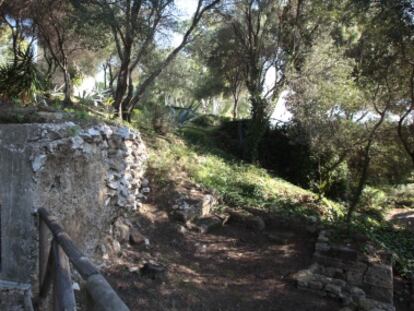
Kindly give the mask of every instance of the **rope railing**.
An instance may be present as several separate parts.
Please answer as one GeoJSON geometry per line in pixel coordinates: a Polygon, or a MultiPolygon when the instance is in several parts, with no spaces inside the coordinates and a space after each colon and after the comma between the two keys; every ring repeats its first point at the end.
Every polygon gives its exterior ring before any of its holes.
{"type": "Polygon", "coordinates": [[[35,307],[38,311],[46,299],[53,284],[53,298],[52,302],[54,311],[72,311],[76,310],[76,303],[71,276],[70,263],[74,268],[86,282],[86,288],[93,302],[98,310],[107,311],[129,311],[129,309],[116,293],[92,262],[78,249],[73,241],[56,220],[50,215],[46,209],[42,208],[37,210],[39,218],[39,294],[35,302],[35,307]],[[48,231],[52,232],[52,240],[49,244],[48,231]]]}

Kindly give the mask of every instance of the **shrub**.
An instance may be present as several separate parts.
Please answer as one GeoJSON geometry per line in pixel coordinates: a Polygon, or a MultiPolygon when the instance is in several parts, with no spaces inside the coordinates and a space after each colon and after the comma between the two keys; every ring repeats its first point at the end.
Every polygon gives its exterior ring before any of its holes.
{"type": "Polygon", "coordinates": [[[43,76],[37,68],[34,62],[34,56],[31,50],[24,51],[26,52],[19,51],[15,62],[10,63],[0,66],[0,96],[4,101],[21,103],[25,104],[31,101],[37,101],[37,95],[46,88],[46,82],[43,77],[43,76]]]}

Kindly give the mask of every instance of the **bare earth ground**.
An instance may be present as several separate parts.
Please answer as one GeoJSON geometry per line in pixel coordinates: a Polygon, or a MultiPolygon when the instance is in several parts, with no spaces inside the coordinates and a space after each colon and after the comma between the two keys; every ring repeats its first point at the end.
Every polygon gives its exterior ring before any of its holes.
{"type": "Polygon", "coordinates": [[[132,310],[287,310],[301,311],[310,310],[339,310],[340,306],[337,302],[298,290],[294,285],[291,274],[310,266],[315,238],[304,232],[288,232],[275,229],[270,232],[282,237],[279,242],[271,242],[265,233],[251,231],[236,225],[227,225],[208,234],[202,234],[183,230],[178,223],[169,219],[166,212],[158,209],[155,205],[145,204],[133,222],[140,224],[141,232],[151,241],[149,246],[124,246],[124,251],[117,263],[107,269],[106,274],[109,280],[115,287],[120,295],[132,310]],[[142,276],[137,272],[131,272],[143,263],[151,260],[166,267],[166,272],[155,279],[142,276]]]}
{"type": "Polygon", "coordinates": [[[400,228],[405,228],[414,232],[414,209],[406,208],[396,208],[391,210],[390,210],[387,216],[387,220],[390,221],[396,226],[400,228]]]}

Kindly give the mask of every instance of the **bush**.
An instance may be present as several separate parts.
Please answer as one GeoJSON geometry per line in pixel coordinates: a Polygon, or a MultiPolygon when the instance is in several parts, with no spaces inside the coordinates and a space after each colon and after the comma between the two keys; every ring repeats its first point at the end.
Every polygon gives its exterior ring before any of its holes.
{"type": "Polygon", "coordinates": [[[37,95],[46,88],[46,82],[34,62],[34,56],[31,50],[24,51],[26,52],[19,51],[17,57],[17,61],[15,62],[0,66],[0,96],[4,101],[21,103],[25,104],[31,101],[37,101],[37,95]]]}
{"type": "Polygon", "coordinates": [[[155,102],[146,102],[141,109],[134,109],[133,122],[137,124],[137,126],[141,128],[145,128],[153,130],[158,133],[164,135],[172,132],[176,128],[176,124],[173,116],[170,112],[169,108],[162,104],[155,102]]]}
{"type": "Polygon", "coordinates": [[[204,128],[220,126],[223,120],[221,117],[209,114],[207,115],[203,115],[195,118],[190,122],[196,126],[202,127],[204,128]]]}

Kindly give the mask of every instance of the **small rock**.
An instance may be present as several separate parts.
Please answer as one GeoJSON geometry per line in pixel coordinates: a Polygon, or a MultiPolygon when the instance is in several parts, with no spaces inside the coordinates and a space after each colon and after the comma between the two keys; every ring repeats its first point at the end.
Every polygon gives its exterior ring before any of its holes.
{"type": "Polygon", "coordinates": [[[195,219],[192,223],[193,226],[188,226],[198,229],[199,232],[203,234],[207,233],[216,228],[221,227],[222,223],[221,219],[215,216],[211,216],[213,217],[206,217],[195,219]]]}
{"type": "Polygon", "coordinates": [[[119,254],[121,251],[121,246],[119,242],[120,241],[114,240],[113,239],[112,246],[113,250],[115,254],[119,254]]]}
{"type": "Polygon", "coordinates": [[[144,244],[145,244],[145,238],[136,228],[132,228],[130,231],[130,235],[129,240],[131,244],[139,245],[144,244]]]}
{"type": "Polygon", "coordinates": [[[39,155],[35,157],[32,163],[32,168],[35,173],[41,170],[46,162],[47,158],[47,156],[45,155],[39,155]]]}
{"type": "Polygon", "coordinates": [[[123,140],[127,140],[135,138],[134,137],[134,136],[130,129],[126,127],[122,127],[117,129],[116,134],[122,138],[123,140]]]}
{"type": "Polygon", "coordinates": [[[115,181],[111,181],[107,183],[107,186],[111,189],[115,190],[118,189],[119,185],[119,183],[115,181]]]}
{"type": "Polygon", "coordinates": [[[323,283],[315,280],[313,280],[309,282],[309,286],[311,289],[320,290],[323,288],[323,283]]]}
{"type": "Polygon", "coordinates": [[[187,233],[187,228],[183,227],[185,226],[179,225],[178,226],[178,231],[183,234],[187,233]]]}
{"type": "Polygon", "coordinates": [[[208,194],[204,196],[201,202],[201,215],[204,216],[210,215],[213,209],[217,202],[217,201],[212,195],[208,194]]]}
{"type": "Polygon", "coordinates": [[[341,287],[337,286],[333,284],[327,284],[325,288],[326,291],[335,295],[336,296],[341,296],[342,292],[341,287]]]}
{"type": "Polygon", "coordinates": [[[143,193],[146,194],[150,193],[151,189],[148,187],[144,187],[142,190],[143,193]]]}
{"type": "Polygon", "coordinates": [[[363,290],[357,287],[352,287],[351,291],[351,295],[358,300],[365,297],[366,294],[365,293],[363,290]]]}
{"type": "Polygon", "coordinates": [[[111,138],[109,137],[113,134],[113,130],[108,125],[104,124],[99,127],[100,132],[106,137],[104,138],[111,138]]]}
{"type": "Polygon", "coordinates": [[[318,242],[315,244],[315,250],[320,251],[328,251],[330,249],[330,245],[328,243],[324,243],[318,242]]]}
{"type": "Polygon", "coordinates": [[[72,149],[76,150],[77,149],[81,149],[83,144],[84,144],[84,143],[83,139],[79,136],[74,136],[76,137],[72,137],[71,140],[72,149]]]}
{"type": "Polygon", "coordinates": [[[136,266],[131,266],[133,267],[128,267],[128,271],[131,273],[137,272],[140,271],[140,268],[136,266]]]}
{"type": "Polygon", "coordinates": [[[257,216],[256,216],[252,218],[252,225],[253,229],[260,231],[264,231],[266,226],[264,221],[261,217],[257,216]]]}
{"type": "Polygon", "coordinates": [[[123,220],[119,218],[115,221],[114,226],[114,235],[117,240],[122,243],[123,242],[129,241],[130,237],[130,227],[122,221],[123,220]]]}

